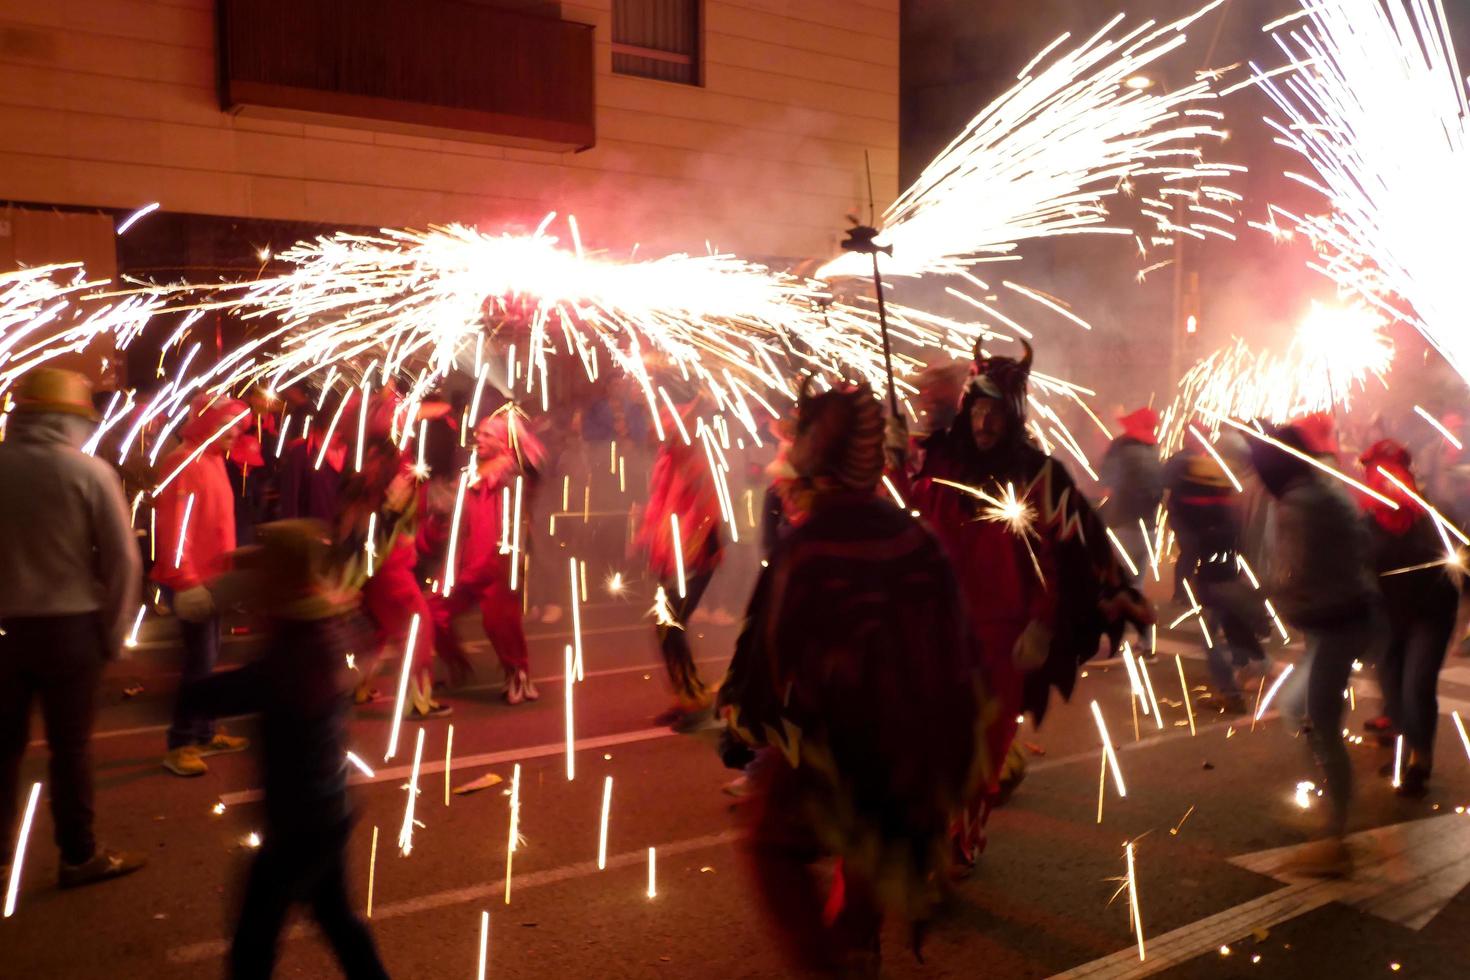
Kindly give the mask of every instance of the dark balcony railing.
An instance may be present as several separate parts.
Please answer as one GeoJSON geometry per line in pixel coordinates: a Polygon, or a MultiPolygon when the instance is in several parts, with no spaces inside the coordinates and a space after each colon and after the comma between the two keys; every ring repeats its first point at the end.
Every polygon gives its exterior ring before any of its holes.
{"type": "Polygon", "coordinates": [[[595,142],[593,26],[515,13],[457,0],[218,0],[220,99],[225,110],[288,116],[333,116],[345,123],[372,120],[373,127],[443,136],[447,130],[462,138],[562,150],[586,149],[595,142]]]}

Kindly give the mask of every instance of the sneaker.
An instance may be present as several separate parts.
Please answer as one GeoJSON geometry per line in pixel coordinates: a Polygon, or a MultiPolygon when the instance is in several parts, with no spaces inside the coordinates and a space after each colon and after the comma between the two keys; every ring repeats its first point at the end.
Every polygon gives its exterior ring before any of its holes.
{"type": "Polygon", "coordinates": [[[748,776],[743,774],[722,786],[722,793],[737,798],[744,798],[749,796],[753,790],[752,783],[748,776]]]}
{"type": "Polygon", "coordinates": [[[1279,868],[1280,874],[1316,878],[1343,878],[1351,874],[1353,864],[1350,852],[1342,838],[1330,837],[1302,845],[1294,856],[1279,868]]]}
{"type": "MultiPolygon", "coordinates": [[[[524,672],[517,671],[507,675],[504,695],[504,699],[508,705],[515,706],[522,703],[527,699],[524,685],[525,677],[524,672]]],[[[571,683],[571,679],[568,679],[567,683],[571,683]]]]}
{"type": "Polygon", "coordinates": [[[426,710],[421,710],[415,706],[411,708],[407,717],[411,720],[421,722],[446,718],[453,713],[452,707],[438,702],[430,702],[426,710]]]}
{"type": "Polygon", "coordinates": [[[539,700],[540,694],[536,686],[525,671],[521,671],[520,674],[523,694],[526,701],[534,701],[539,700]]]}
{"type": "Polygon", "coordinates": [[[162,763],[164,768],[175,775],[182,777],[194,777],[204,775],[208,770],[198,746],[186,745],[170,750],[165,756],[162,763]]]}
{"type": "Polygon", "coordinates": [[[231,736],[221,731],[217,731],[208,742],[196,746],[200,755],[206,757],[214,755],[235,753],[245,751],[250,745],[249,739],[243,737],[231,736]]]}
{"type": "Polygon", "coordinates": [[[87,885],[129,874],[146,865],[146,857],[141,853],[104,850],[98,850],[90,860],[77,865],[69,865],[62,861],[58,874],[59,888],[69,888],[87,885]]]}

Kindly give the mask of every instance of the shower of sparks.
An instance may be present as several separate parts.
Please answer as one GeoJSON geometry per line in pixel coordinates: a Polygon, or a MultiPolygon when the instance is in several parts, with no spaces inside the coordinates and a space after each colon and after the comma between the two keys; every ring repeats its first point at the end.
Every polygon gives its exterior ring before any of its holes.
{"type": "MultiPolygon", "coordinates": [[[[1302,415],[1348,407],[1355,392],[1364,390],[1371,379],[1381,384],[1393,360],[1394,346],[1384,330],[1387,322],[1376,312],[1361,306],[1333,307],[1313,303],[1311,311],[1297,327],[1284,353],[1255,349],[1239,338],[1195,364],[1180,381],[1176,400],[1161,414],[1160,442],[1167,454],[1182,448],[1188,435],[1199,432],[1193,420],[1199,415],[1212,430],[1219,425],[1212,418],[1261,419],[1281,423],[1302,415]]],[[[1226,465],[1211,443],[1196,435],[1219,465],[1226,465]]],[[[1226,467],[1233,485],[1238,483],[1226,467]]]]}
{"type": "Polygon", "coordinates": [[[569,684],[573,675],[580,683],[584,678],[584,674],[581,617],[581,597],[578,579],[578,561],[573,556],[569,561],[572,628],[573,626],[574,672],[569,674],[567,679],[569,684]]]}
{"type": "Polygon", "coordinates": [[[680,599],[684,599],[686,595],[686,582],[684,560],[684,547],[677,513],[671,513],[670,516],[672,548],[675,562],[677,591],[680,599]]]}
{"type": "Polygon", "coordinates": [[[120,236],[124,234],[137,222],[160,208],[160,202],[153,202],[134,211],[119,224],[116,229],[116,235],[120,236]]]}
{"type": "Polygon", "coordinates": [[[1014,485],[1008,484],[1002,489],[999,498],[975,487],[943,479],[935,479],[933,482],[953,488],[977,498],[988,506],[981,511],[981,517],[986,520],[1004,524],[1019,537],[1035,537],[1035,511],[1025,499],[1017,496],[1014,485]]]}
{"type": "Polygon", "coordinates": [[[1152,684],[1147,662],[1140,658],[1138,665],[1149,698],[1153,706],[1153,712],[1157,727],[1161,730],[1163,726],[1162,712],[1152,684]]]}
{"type": "Polygon", "coordinates": [[[509,905],[511,900],[511,889],[513,857],[520,843],[519,825],[520,815],[520,805],[519,792],[521,772],[521,765],[517,762],[513,767],[511,786],[509,794],[509,813],[504,898],[504,904],[509,905]]]}
{"type": "Polygon", "coordinates": [[[1132,930],[1136,934],[1140,962],[1146,959],[1144,933],[1141,915],[1141,911],[1138,900],[1133,842],[1129,841],[1125,846],[1130,917],[1132,930]]]}
{"type": "Polygon", "coordinates": [[[486,980],[487,974],[487,959],[489,938],[490,920],[488,910],[482,910],[481,914],[479,948],[478,953],[478,969],[477,976],[478,980],[486,980]]]}
{"type": "Polygon", "coordinates": [[[1452,447],[1458,451],[1464,448],[1462,442],[1449,429],[1445,424],[1433,416],[1420,406],[1416,404],[1412,410],[1439,432],[1452,447]]]}
{"type": "Polygon", "coordinates": [[[1470,546],[1470,539],[1419,494],[1393,474],[1381,466],[1376,466],[1376,472],[1387,480],[1400,492],[1420,507],[1436,524],[1442,536],[1447,532],[1459,540],[1462,545],[1470,546]]]}
{"type": "Polygon", "coordinates": [[[1263,700],[1260,701],[1259,706],[1252,720],[1257,721],[1262,719],[1267,711],[1274,697],[1294,669],[1295,664],[1289,664],[1275,680],[1263,700]]]}
{"type": "Polygon", "coordinates": [[[1456,710],[1452,712],[1452,720],[1454,721],[1458,735],[1467,754],[1467,758],[1470,758],[1470,733],[1467,733],[1466,727],[1458,711],[1456,710]]]}
{"type": "Polygon", "coordinates": [[[372,915],[375,879],[376,858],[378,847],[379,827],[374,824],[371,842],[369,876],[366,905],[366,917],[370,919],[372,915]]]}
{"type": "Polygon", "coordinates": [[[664,588],[660,585],[656,588],[654,605],[652,611],[656,625],[676,629],[683,629],[682,625],[677,621],[673,614],[673,609],[664,588]]]}
{"type": "Polygon", "coordinates": [[[447,808],[450,804],[452,757],[454,726],[450,724],[447,731],[445,756],[444,789],[444,804],[447,808]]]}
{"type": "Polygon", "coordinates": [[[409,782],[407,786],[407,797],[403,822],[400,829],[398,844],[401,854],[406,857],[411,853],[413,832],[415,824],[415,813],[418,785],[425,731],[423,727],[419,727],[417,735],[416,744],[409,782]]]}
{"type": "Polygon", "coordinates": [[[1470,189],[1463,178],[1470,161],[1470,104],[1465,77],[1454,50],[1442,0],[1385,0],[1381,2],[1302,3],[1302,22],[1272,35],[1288,61],[1280,78],[1251,65],[1258,83],[1285,116],[1285,122],[1270,120],[1280,143],[1301,155],[1309,172],[1287,175],[1323,195],[1326,213],[1298,215],[1273,207],[1272,223],[1279,214],[1314,244],[1317,255],[1311,266],[1388,317],[1413,324],[1462,376],[1470,378],[1470,340],[1461,329],[1465,275],[1456,236],[1470,223],[1470,189]]]}
{"type": "Polygon", "coordinates": [[[146,603],[140,605],[132,626],[130,631],[125,641],[125,646],[130,649],[137,647],[139,631],[147,608],[146,603]]]}
{"type": "Polygon", "coordinates": [[[574,699],[575,674],[574,669],[574,656],[572,646],[568,645],[565,647],[564,670],[564,713],[565,735],[566,775],[568,781],[573,781],[575,777],[574,699]]]}
{"type": "Polygon", "coordinates": [[[601,809],[597,862],[598,870],[606,869],[607,857],[608,825],[613,782],[611,775],[605,777],[601,809]]]}
{"type": "Polygon", "coordinates": [[[1181,696],[1186,708],[1191,736],[1197,735],[1194,714],[1192,708],[1192,700],[1182,664],[1182,657],[1176,653],[1175,658],[1181,686],[1181,696]]]}
{"type": "Polygon", "coordinates": [[[1399,506],[1396,502],[1308,454],[1302,452],[1262,432],[1234,420],[1217,416],[1220,421],[1255,439],[1265,442],[1328,475],[1352,487],[1356,490],[1372,498],[1392,510],[1398,510],[1399,506]]]}
{"type": "Polygon", "coordinates": [[[420,628],[420,616],[416,613],[412,618],[407,642],[404,649],[393,719],[388,746],[384,758],[385,762],[391,760],[397,752],[399,736],[406,703],[409,680],[418,629],[420,628]]]}
{"type": "MultiPolygon", "coordinates": [[[[1115,202],[1137,192],[1141,201],[1132,207],[1156,226],[1151,235],[1234,236],[1213,222],[1175,223],[1172,206],[1158,208],[1142,185],[1176,188],[1202,182],[1199,192],[1187,191],[1196,205],[1223,201],[1210,179],[1230,176],[1241,168],[1201,162],[1201,144],[1223,139],[1214,111],[1202,108],[1217,99],[1208,79],[1178,88],[1137,89],[1127,81],[1148,74],[1149,67],[1188,41],[1184,29],[1221,4],[1214,0],[1186,18],[1160,26],[1155,20],[1124,27],[1121,13],[1084,42],[1054,55],[1070,35],[1053,40],[1018,76],[1017,84],[983,109],[884,214],[879,242],[894,249],[883,270],[894,275],[966,272],[978,263],[1013,258],[1021,242],[1042,237],[1077,234],[1136,236],[1135,230],[1110,221],[1115,202]]],[[[867,275],[866,257],[849,252],[823,269],[818,275],[867,275]]]]}
{"type": "Polygon", "coordinates": [[[10,868],[3,911],[3,918],[11,918],[15,911],[19,886],[22,876],[28,841],[41,791],[41,782],[36,782],[32,786],[21,823],[10,868]]]}
{"type": "Polygon", "coordinates": [[[1105,764],[1105,768],[1111,772],[1117,790],[1120,797],[1126,797],[1127,793],[1122,773],[1101,710],[1096,701],[1092,701],[1091,708],[1099,732],[1105,764]]]}

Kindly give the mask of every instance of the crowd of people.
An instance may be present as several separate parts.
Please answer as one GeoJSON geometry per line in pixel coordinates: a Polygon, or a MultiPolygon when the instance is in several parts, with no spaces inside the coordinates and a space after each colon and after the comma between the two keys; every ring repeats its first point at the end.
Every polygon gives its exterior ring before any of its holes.
{"type": "Polygon", "coordinates": [[[591,510],[619,487],[605,551],[641,554],[673,703],[658,719],[680,731],[719,728],[722,761],[741,773],[731,790],[751,798],[751,874],[794,965],[822,971],[874,971],[885,912],[909,922],[916,951],[933,908],[984,852],[988,818],[1026,774],[1016,732],[1070,696],[1083,662],[1128,640],[1140,656],[1153,656],[1158,623],[1144,581],[1177,548],[1174,600],[1200,621],[1215,707],[1236,714],[1282,667],[1265,652],[1272,630],[1300,635],[1305,647],[1277,701],[1322,768],[1327,817],[1321,838],[1297,860],[1304,874],[1345,875],[1352,774],[1342,735],[1343,693],[1355,664],[1375,664],[1384,700],[1371,734],[1406,751],[1391,772],[1398,793],[1423,795],[1432,770],[1438,671],[1454,638],[1460,603],[1459,560],[1444,519],[1424,502],[1409,449],[1385,437],[1362,449],[1359,492],[1334,476],[1342,453],[1322,417],[1207,437],[1199,426],[1165,459],[1151,407],[1121,414],[1092,495],[1033,436],[1027,415],[1032,349],[1015,358],[982,353],[918,376],[918,433],[863,384],[804,382],[794,411],[768,429],[767,465],[715,465],[711,407],[696,395],[655,418],[640,400],[606,386],[568,418],[530,418],[504,398],[405,400],[389,387],[330,406],[200,397],[168,446],[114,466],[82,451],[95,421],[91,392],[80,375],[43,367],[21,381],[0,453],[0,546],[15,572],[0,599],[0,827],[13,836],[32,700],[40,700],[50,754],[49,794],[65,887],[135,872],[143,856],[98,846],[93,835],[90,739],[100,674],[154,601],[178,622],[180,680],[162,763],[176,777],[203,777],[209,757],[250,747],[213,719],[260,711],[268,821],[250,876],[232,955],[235,976],[269,976],[285,913],[294,900],[309,904],[350,977],[385,976],[370,934],[347,903],[342,858],[352,820],[345,788],[345,731],[352,705],[384,700],[374,683],[385,663],[404,658],[406,718],[429,724],[453,711],[442,695],[474,670],[455,620],[475,609],[502,670],[507,705],[537,701],[524,623],[531,609],[552,623],[567,573],[563,560],[536,561],[535,501],[556,500],[555,471],[585,473],[583,500],[572,502],[568,475],[550,520],[591,510]],[[733,657],[722,681],[700,675],[687,628],[714,587],[745,594],[743,577],[755,577],[733,657]],[[224,622],[248,615],[264,653],[244,669],[217,671],[224,622]],[[837,857],[836,883],[826,889],[811,865],[837,857]],[[758,534],[734,550],[734,524],[746,517],[758,534]]]}

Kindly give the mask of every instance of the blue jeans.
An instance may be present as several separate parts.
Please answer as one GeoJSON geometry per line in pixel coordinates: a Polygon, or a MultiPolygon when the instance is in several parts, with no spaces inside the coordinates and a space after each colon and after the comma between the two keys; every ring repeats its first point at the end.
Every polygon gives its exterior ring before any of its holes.
{"type": "MultiPolygon", "coordinates": [[[[191,683],[209,676],[215,668],[218,658],[220,639],[220,619],[216,616],[202,622],[189,622],[178,619],[183,651],[179,688],[180,692],[191,683]]],[[[174,713],[167,735],[167,745],[170,750],[187,745],[201,745],[209,742],[214,736],[214,723],[210,717],[187,710],[183,700],[176,695],[174,713]]]]}
{"type": "Polygon", "coordinates": [[[1388,646],[1379,661],[1377,673],[1384,700],[1384,712],[1403,736],[1407,748],[1411,750],[1413,764],[1427,771],[1431,767],[1438,712],[1437,691],[1438,677],[1454,628],[1454,609],[1448,615],[1420,617],[1395,626],[1388,646]]]}
{"type": "Polygon", "coordinates": [[[1345,832],[1352,791],[1352,764],[1343,740],[1341,723],[1353,661],[1374,661],[1387,637],[1387,623],[1381,607],[1376,604],[1365,609],[1363,615],[1324,627],[1302,628],[1307,649],[1287,687],[1280,692],[1282,715],[1307,727],[1307,742],[1322,773],[1329,809],[1327,830],[1337,836],[1345,832]]]}

